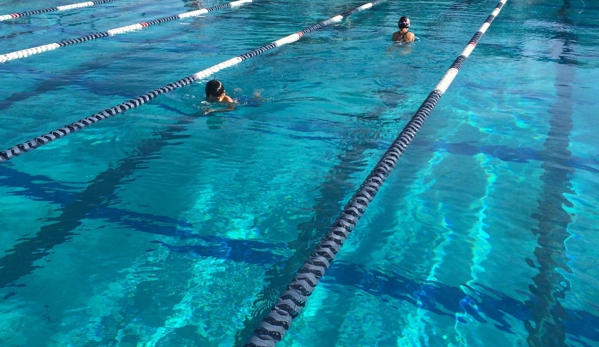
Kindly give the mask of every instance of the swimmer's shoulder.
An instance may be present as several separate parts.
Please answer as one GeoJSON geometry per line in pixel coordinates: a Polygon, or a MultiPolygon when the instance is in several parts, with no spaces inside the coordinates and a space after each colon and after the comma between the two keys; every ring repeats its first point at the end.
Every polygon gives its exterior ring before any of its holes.
{"type": "Polygon", "coordinates": [[[397,42],[414,42],[415,40],[415,35],[411,32],[406,33],[405,36],[403,36],[399,33],[401,32],[395,32],[392,36],[392,41],[397,42]]]}

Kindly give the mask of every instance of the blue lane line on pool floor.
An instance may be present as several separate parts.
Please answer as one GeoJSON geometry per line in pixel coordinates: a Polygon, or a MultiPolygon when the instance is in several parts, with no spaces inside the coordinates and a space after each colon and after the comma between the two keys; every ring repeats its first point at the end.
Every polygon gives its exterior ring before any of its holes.
{"type": "MultiPolygon", "coordinates": [[[[21,189],[10,194],[26,196],[36,200],[49,201],[64,206],[73,201],[77,187],[57,182],[42,175],[30,175],[5,166],[0,168],[0,182],[3,186],[21,188],[21,189]],[[33,183],[34,181],[44,183],[33,183]]],[[[157,222],[156,221],[171,223],[188,230],[158,226],[153,226],[149,224],[138,225],[135,229],[142,231],[149,230],[153,233],[168,236],[174,236],[183,238],[190,237],[195,237],[189,230],[192,226],[186,222],[168,217],[162,217],[111,208],[103,208],[99,210],[90,212],[92,216],[96,214],[113,222],[121,220],[125,223],[132,223],[126,216],[157,222]]],[[[516,150],[511,150],[498,146],[502,151],[489,150],[489,148],[495,149],[495,146],[482,146],[476,147],[466,143],[448,143],[435,142],[424,145],[430,148],[441,148],[455,154],[472,156],[478,153],[482,153],[506,161],[512,161],[518,163],[525,163],[529,160],[541,160],[542,156],[536,150],[520,148],[516,150]],[[516,156],[512,153],[526,153],[526,155],[516,156]],[[496,155],[504,152],[508,154],[496,155]]],[[[599,165],[596,160],[571,157],[568,162],[575,163],[572,167],[595,172],[599,171],[581,163],[591,163],[599,165]]]]}
{"type": "MultiPolygon", "coordinates": [[[[483,291],[479,293],[482,301],[477,303],[478,311],[473,310],[470,305],[461,305],[465,293],[458,287],[451,287],[438,282],[428,282],[415,280],[396,273],[390,274],[368,270],[358,265],[340,262],[334,264],[323,279],[324,283],[353,286],[377,297],[387,296],[410,303],[440,315],[447,315],[447,312],[463,312],[465,308],[477,321],[486,322],[484,316],[499,323],[498,328],[507,332],[511,332],[509,323],[504,318],[506,313],[521,321],[529,320],[532,312],[524,303],[496,290],[480,285],[483,291]],[[488,296],[485,291],[492,293],[488,296]]],[[[212,257],[234,261],[262,265],[272,264],[286,260],[272,251],[286,247],[284,243],[276,244],[193,234],[192,225],[186,222],[169,217],[141,213],[107,207],[102,207],[86,218],[102,218],[140,232],[186,239],[199,239],[207,244],[177,245],[159,241],[154,242],[172,251],[194,257],[212,257]]],[[[16,177],[22,190],[10,193],[23,196],[39,201],[45,201],[61,205],[73,200],[78,195],[74,192],[57,192],[57,189],[73,189],[70,185],[60,184],[45,176],[26,174],[4,166],[0,168],[0,184],[14,186],[16,177]]],[[[572,336],[583,337],[592,341],[599,341],[599,332],[592,327],[599,326],[599,318],[585,311],[565,309],[570,319],[563,321],[566,332],[572,336]]],[[[392,302],[386,301],[392,307],[398,307],[392,302]]]]}
{"type": "MultiPolygon", "coordinates": [[[[492,157],[496,158],[504,162],[527,163],[531,161],[539,161],[552,162],[553,160],[543,155],[544,150],[537,150],[525,147],[512,148],[501,145],[476,145],[471,142],[448,142],[434,141],[427,144],[421,141],[413,143],[416,146],[429,146],[433,151],[439,150],[458,155],[473,156],[480,153],[492,157]]],[[[563,160],[558,163],[560,165],[594,173],[599,173],[599,160],[574,156],[570,156],[567,160],[563,160]],[[597,165],[597,168],[592,167],[597,165]]]]}
{"type": "MultiPolygon", "coordinates": [[[[355,286],[368,293],[377,296],[386,295],[421,307],[438,314],[445,315],[449,312],[462,312],[465,307],[477,321],[486,322],[480,313],[500,324],[498,328],[511,333],[509,324],[504,319],[504,312],[521,321],[528,320],[531,314],[529,309],[521,302],[493,289],[481,286],[484,289],[480,296],[483,301],[477,303],[479,311],[474,311],[466,305],[459,305],[465,294],[459,287],[452,287],[436,282],[417,281],[398,274],[391,275],[374,271],[367,271],[354,264],[338,262],[330,269],[331,278],[324,277],[323,281],[328,283],[355,286]],[[416,297],[421,298],[420,305],[416,301],[416,297]],[[491,295],[486,295],[484,291],[491,291],[491,295]],[[422,301],[423,297],[430,299],[422,301]]],[[[176,252],[199,257],[212,257],[261,265],[270,264],[285,260],[273,250],[281,248],[284,244],[276,244],[230,239],[214,236],[201,236],[183,231],[177,226],[166,226],[161,223],[177,223],[182,226],[191,227],[188,223],[165,217],[139,213],[111,208],[102,208],[88,218],[106,218],[110,222],[119,224],[141,232],[177,237],[182,239],[197,238],[209,243],[200,245],[171,245],[159,240],[155,242],[176,252]]],[[[61,204],[54,191],[57,186],[35,183],[34,180],[49,180],[41,175],[32,176],[2,167],[0,171],[0,176],[22,176],[21,182],[27,189],[17,194],[54,203],[61,204]]],[[[572,319],[564,322],[565,330],[572,335],[582,337],[599,342],[599,332],[589,327],[599,326],[599,318],[585,311],[565,310],[572,319]]],[[[75,193],[65,193],[62,197],[71,200],[75,193]]],[[[14,182],[7,178],[4,182],[14,182]]]]}

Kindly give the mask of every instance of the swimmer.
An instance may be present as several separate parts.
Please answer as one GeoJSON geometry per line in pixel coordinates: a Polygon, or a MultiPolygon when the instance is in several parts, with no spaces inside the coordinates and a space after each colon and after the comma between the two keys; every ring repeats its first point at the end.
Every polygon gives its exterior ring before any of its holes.
{"type": "Polygon", "coordinates": [[[212,103],[217,103],[224,104],[227,106],[226,108],[214,109],[211,108],[204,112],[205,115],[210,113],[217,112],[224,112],[233,111],[235,107],[235,101],[231,97],[227,96],[223,85],[219,80],[214,79],[207,83],[205,89],[206,97],[205,101],[212,103]]]}
{"type": "Polygon", "coordinates": [[[410,22],[409,18],[405,16],[404,16],[399,19],[398,23],[399,31],[395,32],[392,37],[392,41],[399,42],[414,42],[415,36],[413,33],[409,32],[410,22]]]}

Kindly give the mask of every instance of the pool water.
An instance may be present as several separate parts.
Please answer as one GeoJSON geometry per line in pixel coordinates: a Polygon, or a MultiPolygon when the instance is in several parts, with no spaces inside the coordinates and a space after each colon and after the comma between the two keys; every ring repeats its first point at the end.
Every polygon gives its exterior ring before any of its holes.
{"type": "MultiPolygon", "coordinates": [[[[205,80],[161,96],[148,104],[99,123],[0,165],[0,346],[242,346],[370,170],[494,8],[496,0],[388,1],[216,74],[229,95],[248,99],[261,90],[262,101],[210,116],[201,114],[205,80]],[[408,46],[389,42],[400,15],[409,15],[418,40],[408,46]]],[[[280,346],[599,346],[599,260],[596,250],[599,209],[598,107],[599,45],[596,1],[510,0],[490,27],[342,249],[280,346]]],[[[320,22],[364,2],[331,0],[324,2],[259,0],[247,5],[59,49],[0,65],[0,137],[2,150],[105,109],[320,22]]],[[[123,0],[87,8],[26,17],[0,23],[1,54],[219,4],[225,1],[123,0]]],[[[65,1],[0,1],[1,14],[65,5],[65,1]]]]}

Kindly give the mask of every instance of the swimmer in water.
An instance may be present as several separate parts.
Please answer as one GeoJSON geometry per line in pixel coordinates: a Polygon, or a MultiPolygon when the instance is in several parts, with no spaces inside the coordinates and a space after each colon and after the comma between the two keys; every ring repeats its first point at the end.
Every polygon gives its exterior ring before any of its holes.
{"type": "Polygon", "coordinates": [[[409,18],[405,16],[404,16],[399,19],[398,23],[399,31],[395,32],[392,37],[392,41],[399,42],[414,42],[415,36],[413,33],[409,32],[410,22],[409,18]]]}
{"type": "Polygon", "coordinates": [[[224,87],[224,85],[219,81],[215,79],[207,82],[205,89],[206,97],[205,101],[212,103],[217,103],[226,105],[226,108],[214,109],[211,108],[204,112],[205,115],[210,113],[217,112],[224,112],[233,111],[235,107],[235,101],[231,97],[227,96],[224,87]]]}

